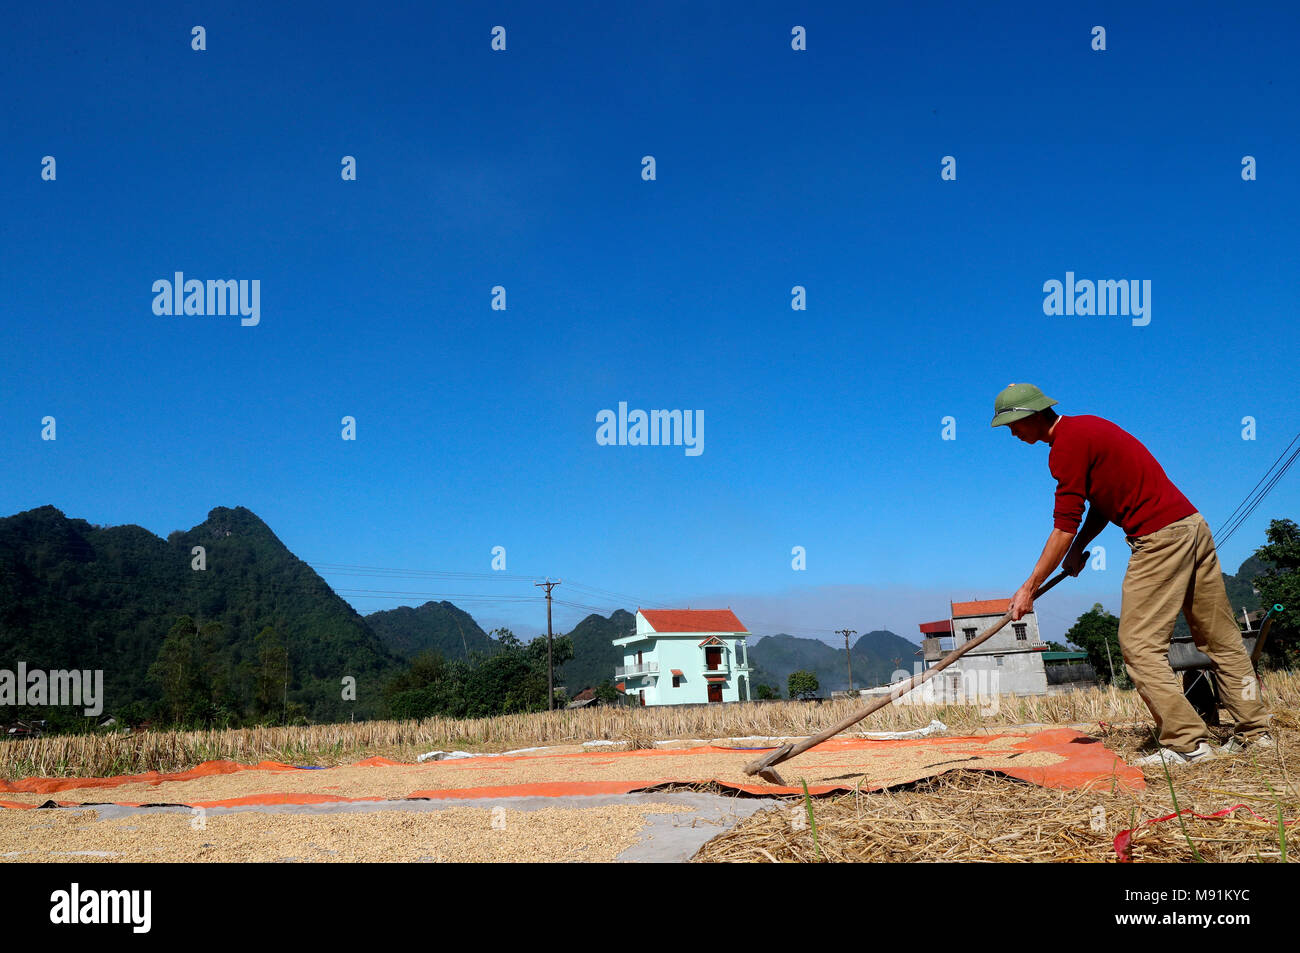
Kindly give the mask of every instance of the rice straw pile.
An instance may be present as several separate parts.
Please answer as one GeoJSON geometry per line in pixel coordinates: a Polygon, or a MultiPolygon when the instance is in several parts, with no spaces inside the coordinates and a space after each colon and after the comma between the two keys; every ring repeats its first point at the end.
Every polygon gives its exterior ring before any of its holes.
{"type": "MultiPolygon", "coordinates": [[[[1296,861],[1300,855],[1300,721],[1293,712],[1277,712],[1269,730],[1279,746],[1169,769],[1144,766],[1148,787],[1145,792],[1052,790],[990,773],[957,771],[889,791],[850,794],[811,801],[816,837],[803,799],[788,802],[783,808],[760,812],[704,846],[693,859],[698,862],[936,861],[995,861],[1116,862],[1115,837],[1127,829],[1135,829],[1130,846],[1132,861],[1181,862],[1296,861]],[[1183,810],[1208,815],[1242,804],[1246,807],[1206,821],[1186,815],[1159,823],[1143,823],[1183,810]]],[[[1093,733],[1130,762],[1153,747],[1151,725],[1099,726],[1093,733]]],[[[798,784],[797,759],[781,769],[790,784],[798,784]]],[[[1215,728],[1216,740],[1226,742],[1228,731],[1215,728]]]]}

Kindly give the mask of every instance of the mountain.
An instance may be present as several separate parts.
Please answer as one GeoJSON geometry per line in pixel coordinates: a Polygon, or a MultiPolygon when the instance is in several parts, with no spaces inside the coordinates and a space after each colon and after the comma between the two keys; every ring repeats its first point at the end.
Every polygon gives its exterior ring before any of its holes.
{"type": "Polygon", "coordinates": [[[607,618],[593,613],[584,619],[568,633],[573,643],[574,658],[563,665],[556,677],[557,684],[565,686],[570,698],[586,688],[596,686],[605,681],[613,681],[615,667],[623,664],[623,651],[612,644],[612,640],[632,633],[635,629],[635,615],[619,608],[607,618]]]}
{"type": "MultiPolygon", "coordinates": [[[[785,633],[761,638],[749,648],[754,685],[766,684],[778,687],[784,697],[787,692],[787,679],[792,672],[801,670],[814,672],[820,684],[820,695],[829,697],[830,691],[848,689],[848,672],[844,649],[834,647],[818,639],[796,638],[785,633]]],[[[860,637],[851,647],[853,682],[855,689],[889,683],[892,672],[903,668],[910,674],[919,646],[889,631],[875,630],[860,637]]]]}
{"type": "Polygon", "coordinates": [[[1253,579],[1271,569],[1271,564],[1252,555],[1243,562],[1234,576],[1223,575],[1229,601],[1239,618],[1243,606],[1250,612],[1261,608],[1259,595],[1255,592],[1253,579]]]}
{"type": "Polygon", "coordinates": [[[887,630],[875,630],[862,636],[852,644],[854,687],[859,688],[890,684],[894,671],[903,670],[910,675],[914,673],[916,664],[921,658],[919,654],[920,645],[887,630]]]}
{"type": "Polygon", "coordinates": [[[375,612],[365,616],[365,621],[393,654],[408,660],[425,651],[433,651],[448,660],[468,660],[473,652],[491,654],[499,650],[499,644],[484,632],[470,615],[447,601],[437,602],[430,601],[416,608],[403,607],[375,612]]]}
{"type": "Polygon", "coordinates": [[[222,623],[220,634],[203,642],[204,663],[217,707],[246,713],[254,695],[262,650],[254,641],[264,627],[274,626],[288,655],[287,701],[298,711],[319,722],[382,714],[381,684],[401,666],[360,616],[305,563],[293,555],[262,520],[244,507],[212,509],[204,523],[162,539],[136,525],[104,527],[69,518],[51,505],[0,519],[0,663],[26,662],[28,669],[103,669],[105,711],[159,700],[162,688],[147,675],[177,617],[189,616],[199,624],[222,623]],[[356,702],[342,700],[344,677],[356,678],[356,702]],[[193,568],[195,547],[203,547],[204,569],[193,568]]]}

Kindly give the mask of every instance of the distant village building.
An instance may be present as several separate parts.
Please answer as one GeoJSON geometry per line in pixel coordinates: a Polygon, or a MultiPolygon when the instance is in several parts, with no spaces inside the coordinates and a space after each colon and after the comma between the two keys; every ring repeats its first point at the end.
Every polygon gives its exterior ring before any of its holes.
{"type": "MultiPolygon", "coordinates": [[[[1032,611],[1015,622],[1010,622],[988,640],[963,656],[936,677],[954,682],[962,678],[972,677],[981,684],[994,685],[992,674],[996,673],[997,692],[1002,694],[1033,695],[1047,694],[1048,687],[1043,655],[1049,648],[1040,638],[1036,614],[1032,611]]],[[[925,668],[930,668],[958,646],[974,639],[998,621],[1010,608],[1010,598],[950,604],[950,619],[920,624],[923,639],[921,652],[925,668]]]]}
{"type": "Polygon", "coordinates": [[[638,705],[664,705],[745,701],[750,699],[750,669],[747,651],[748,632],[732,611],[728,610],[637,610],[635,633],[612,641],[624,650],[624,664],[615,669],[616,686],[638,705]]]}
{"type": "Polygon", "coordinates": [[[1088,689],[1097,687],[1096,674],[1088,659],[1087,653],[1082,651],[1048,651],[1041,653],[1046,673],[1049,694],[1088,689]]]}
{"type": "Polygon", "coordinates": [[[594,689],[587,688],[575,696],[565,707],[570,710],[596,706],[600,706],[600,700],[596,698],[594,689]]]}

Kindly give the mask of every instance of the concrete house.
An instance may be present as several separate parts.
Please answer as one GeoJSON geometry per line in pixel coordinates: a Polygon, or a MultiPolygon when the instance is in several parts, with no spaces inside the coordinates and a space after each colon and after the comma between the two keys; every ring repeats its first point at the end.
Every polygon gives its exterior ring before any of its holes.
{"type": "Polygon", "coordinates": [[[744,701],[750,698],[750,674],[746,640],[749,634],[737,617],[729,610],[637,610],[635,633],[612,641],[624,650],[624,664],[616,668],[615,679],[622,684],[622,691],[640,705],[666,705],[744,701]]]}
{"type": "MultiPolygon", "coordinates": [[[[987,641],[964,656],[937,678],[955,680],[949,673],[961,672],[962,679],[971,676],[981,685],[996,685],[998,693],[1025,695],[1046,694],[1048,690],[1043,655],[1049,648],[1040,636],[1035,612],[1029,612],[1017,622],[1009,623],[987,641]]],[[[921,624],[923,665],[929,668],[962,643],[973,639],[997,622],[1010,608],[1010,598],[950,604],[950,619],[921,624]]]]}

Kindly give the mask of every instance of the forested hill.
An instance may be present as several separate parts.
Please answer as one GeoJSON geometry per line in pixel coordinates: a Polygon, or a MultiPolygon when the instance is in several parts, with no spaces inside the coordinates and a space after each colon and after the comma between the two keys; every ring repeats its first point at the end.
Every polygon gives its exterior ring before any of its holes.
{"type": "Polygon", "coordinates": [[[392,652],[408,660],[426,651],[435,652],[447,660],[469,660],[474,652],[491,654],[499,650],[499,644],[487,634],[469,614],[447,601],[437,602],[430,601],[416,608],[404,606],[372,613],[363,618],[392,652]]]}
{"type": "Polygon", "coordinates": [[[624,650],[613,645],[613,639],[626,636],[635,632],[635,616],[626,610],[617,609],[607,618],[594,613],[585,618],[568,633],[572,641],[574,657],[563,665],[556,682],[565,686],[569,696],[575,695],[586,688],[591,688],[614,679],[615,667],[623,664],[624,650]]]}
{"type": "Polygon", "coordinates": [[[163,539],[136,525],[100,527],[46,506],[0,519],[0,668],[24,661],[29,669],[103,669],[106,711],[128,703],[144,705],[162,698],[164,678],[148,676],[179,616],[195,621],[191,635],[177,634],[169,657],[177,671],[192,661],[183,685],[171,687],[196,718],[226,710],[245,715],[258,710],[259,680],[266,682],[268,665],[279,678],[287,653],[289,710],[323,722],[381,713],[381,682],[400,668],[400,663],[357,613],[306,564],[291,553],[262,520],[244,507],[213,509],[201,524],[163,539]],[[343,699],[343,678],[356,678],[356,703],[343,699]],[[204,568],[195,568],[194,547],[203,547],[204,568]],[[258,644],[258,634],[271,630],[258,644]]]}
{"type": "MultiPolygon", "coordinates": [[[[848,689],[848,663],[843,646],[836,647],[820,640],[779,634],[751,640],[749,651],[755,685],[768,684],[786,694],[788,676],[795,671],[810,671],[818,677],[821,696],[828,696],[831,691],[848,689]]],[[[851,644],[853,687],[860,688],[889,683],[892,672],[902,669],[911,673],[919,646],[887,630],[875,630],[862,636],[851,644]]]]}

